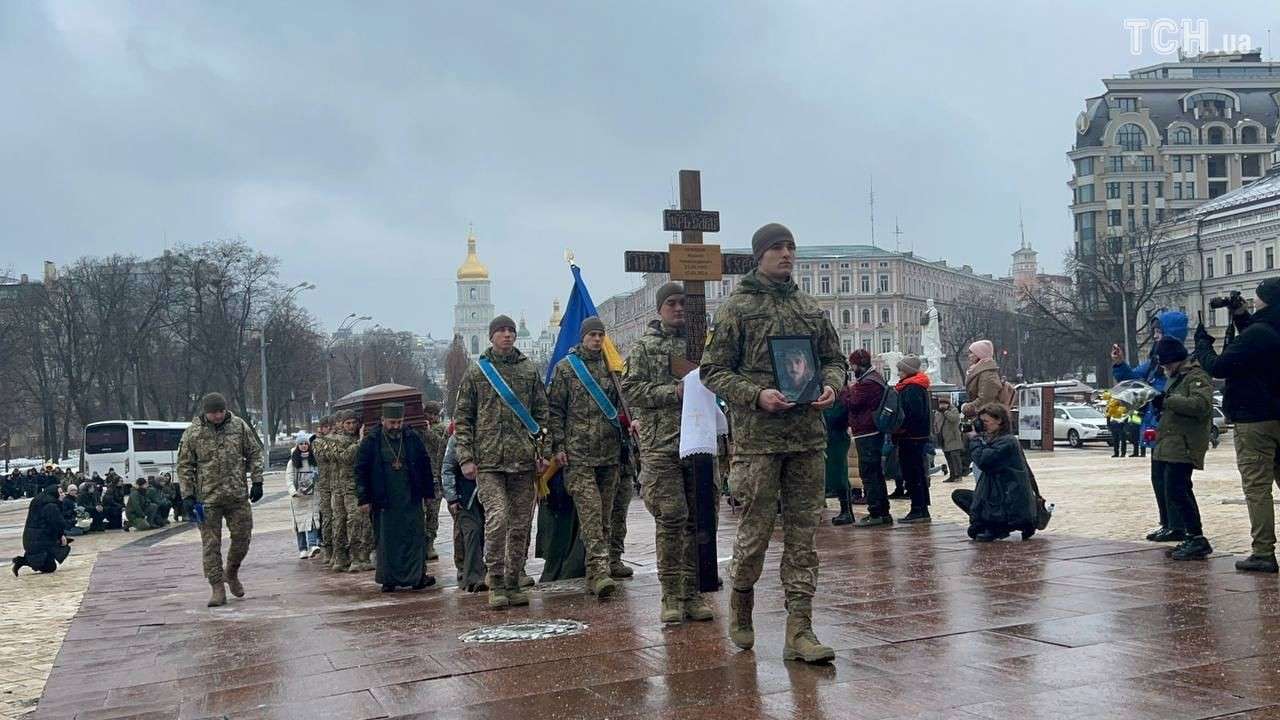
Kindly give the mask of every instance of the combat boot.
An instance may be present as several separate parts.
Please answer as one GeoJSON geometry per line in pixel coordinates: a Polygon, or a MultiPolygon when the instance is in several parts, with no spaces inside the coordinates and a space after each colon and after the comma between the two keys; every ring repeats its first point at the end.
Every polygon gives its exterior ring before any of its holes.
{"type": "Polygon", "coordinates": [[[328,565],[331,560],[331,555],[329,549],[326,547],[321,547],[318,555],[316,556],[321,564],[328,565]]]}
{"type": "Polygon", "coordinates": [[[683,599],[674,593],[668,593],[664,592],[661,602],[660,621],[665,624],[678,624],[682,622],[684,616],[683,599]]]}
{"type": "Polygon", "coordinates": [[[709,621],[714,619],[714,613],[712,609],[700,593],[693,591],[683,602],[683,616],[694,621],[709,621]]]}
{"type": "Polygon", "coordinates": [[[216,583],[211,583],[211,596],[206,607],[216,607],[225,605],[227,603],[225,585],[221,582],[216,583]]]}
{"type": "Polygon", "coordinates": [[[598,600],[602,601],[616,593],[618,587],[612,578],[606,575],[602,575],[594,578],[589,581],[589,587],[592,594],[596,596],[598,600]]]}
{"type": "Polygon", "coordinates": [[[536,584],[532,577],[522,572],[520,575],[519,587],[524,588],[532,587],[536,584]]]}
{"type": "Polygon", "coordinates": [[[783,660],[801,660],[808,663],[818,663],[829,662],[834,659],[835,654],[833,649],[820,643],[812,630],[810,612],[806,609],[789,612],[787,620],[783,660]]]}
{"type": "Polygon", "coordinates": [[[634,573],[633,569],[624,563],[619,559],[614,559],[610,561],[609,572],[610,576],[614,579],[627,579],[633,577],[634,573]]]}
{"type": "Polygon", "coordinates": [[[514,580],[508,579],[506,594],[509,604],[514,607],[519,606],[527,606],[529,603],[529,596],[521,586],[520,580],[514,580]]]}
{"type": "Polygon", "coordinates": [[[489,607],[495,609],[507,608],[510,604],[507,595],[506,588],[498,584],[490,585],[488,600],[489,607]]]}
{"type": "Polygon", "coordinates": [[[751,649],[754,644],[754,632],[752,622],[752,612],[754,601],[754,593],[753,589],[743,591],[735,588],[731,591],[730,603],[731,615],[729,634],[731,641],[738,647],[745,650],[751,649]]]}
{"type": "Polygon", "coordinates": [[[243,586],[239,580],[238,575],[238,568],[233,568],[229,566],[224,569],[224,576],[226,584],[233,595],[238,598],[244,597],[245,593],[243,586]]]}

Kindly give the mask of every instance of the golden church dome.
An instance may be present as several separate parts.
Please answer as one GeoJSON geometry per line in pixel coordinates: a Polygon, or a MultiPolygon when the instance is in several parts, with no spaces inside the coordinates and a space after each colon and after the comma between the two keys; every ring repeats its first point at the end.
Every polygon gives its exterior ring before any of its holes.
{"type": "Polygon", "coordinates": [[[478,260],[476,248],[476,238],[470,230],[467,237],[468,253],[464,262],[458,270],[456,276],[458,280],[489,280],[489,274],[487,268],[478,260]]]}

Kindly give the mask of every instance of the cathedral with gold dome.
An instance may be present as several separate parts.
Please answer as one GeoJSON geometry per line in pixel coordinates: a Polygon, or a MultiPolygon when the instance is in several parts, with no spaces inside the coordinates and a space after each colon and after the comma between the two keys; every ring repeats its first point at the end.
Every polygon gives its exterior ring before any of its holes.
{"type": "Polygon", "coordinates": [[[488,270],[480,261],[477,254],[477,241],[473,231],[469,230],[467,240],[467,257],[456,273],[457,283],[457,298],[454,310],[454,335],[461,337],[471,359],[476,359],[483,350],[488,347],[488,325],[495,316],[491,293],[491,282],[488,270]]]}

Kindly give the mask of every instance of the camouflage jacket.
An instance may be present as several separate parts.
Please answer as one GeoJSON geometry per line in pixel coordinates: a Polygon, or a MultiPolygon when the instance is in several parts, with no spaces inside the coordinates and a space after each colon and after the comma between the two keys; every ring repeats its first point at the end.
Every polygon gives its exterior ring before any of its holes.
{"type": "Polygon", "coordinates": [[[434,483],[438,485],[441,481],[443,461],[447,440],[446,434],[447,426],[438,422],[420,429],[419,433],[424,441],[431,464],[434,483]]]}
{"type": "Polygon", "coordinates": [[[662,327],[661,321],[653,320],[644,335],[635,342],[629,355],[622,383],[623,391],[640,425],[640,445],[642,453],[678,453],[682,402],[677,393],[678,380],[671,370],[671,357],[686,357],[686,339],[662,327]]]}
{"type": "MultiPolygon", "coordinates": [[[[455,415],[456,453],[459,466],[473,461],[481,472],[521,472],[535,469],[540,449],[516,414],[510,410],[490,384],[477,364],[472,364],[465,373],[459,388],[455,415]]],[[[491,347],[483,353],[540,426],[545,429],[548,424],[548,408],[544,385],[535,367],[519,350],[513,349],[508,356],[500,356],[491,347]]]]}
{"type": "MultiPolygon", "coordinates": [[[[621,454],[621,439],[619,426],[606,418],[594,399],[580,380],[566,357],[556,365],[548,392],[550,412],[550,430],[553,452],[566,452],[571,464],[596,467],[618,465],[621,454]]],[[[580,345],[570,352],[579,357],[616,410],[619,406],[619,398],[601,351],[590,352],[580,345]]]]}
{"type": "Polygon", "coordinates": [[[780,413],[766,413],[756,405],[761,390],[776,387],[768,338],[772,336],[807,335],[813,338],[823,384],[835,388],[844,388],[847,365],[840,349],[837,333],[816,302],[798,289],[793,281],[773,282],[754,271],[745,277],[716,313],[713,333],[703,359],[701,377],[707,387],[726,401],[732,411],[735,454],[768,454],[820,449],[825,447],[827,435],[821,411],[811,405],[802,405],[780,413]]]}
{"type": "Polygon", "coordinates": [[[262,483],[264,458],[262,446],[256,435],[242,419],[228,412],[223,423],[216,426],[206,420],[203,415],[197,416],[182,436],[178,449],[177,472],[183,497],[195,496],[197,500],[206,504],[245,500],[248,496],[248,486],[245,480],[246,473],[250,475],[253,483],[262,483]]]}
{"type": "Polygon", "coordinates": [[[356,490],[355,467],[355,458],[359,443],[358,435],[349,435],[339,430],[323,438],[317,437],[314,448],[314,454],[319,462],[330,492],[336,493],[343,492],[353,495],[356,490]]]}

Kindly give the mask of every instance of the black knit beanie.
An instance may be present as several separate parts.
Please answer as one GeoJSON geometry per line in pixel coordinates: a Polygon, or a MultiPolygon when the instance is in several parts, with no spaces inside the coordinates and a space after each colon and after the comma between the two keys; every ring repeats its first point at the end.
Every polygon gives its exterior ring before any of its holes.
{"type": "Polygon", "coordinates": [[[513,332],[516,332],[516,324],[509,316],[503,315],[499,315],[490,322],[488,330],[490,339],[497,332],[502,329],[509,329],[513,332]]]}
{"type": "Polygon", "coordinates": [[[752,240],[752,253],[758,263],[765,252],[777,244],[789,240],[794,242],[794,238],[790,230],[784,225],[777,223],[769,223],[758,229],[754,234],[752,240]]]}

